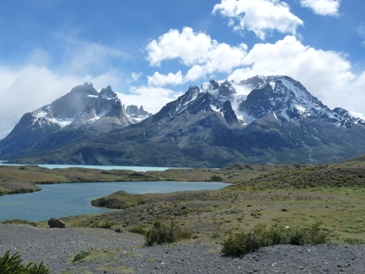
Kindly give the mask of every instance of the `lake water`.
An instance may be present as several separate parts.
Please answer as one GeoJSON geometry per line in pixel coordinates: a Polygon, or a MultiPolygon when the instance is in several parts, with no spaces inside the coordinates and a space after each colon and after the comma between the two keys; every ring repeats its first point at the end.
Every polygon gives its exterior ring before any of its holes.
{"type": "MultiPolygon", "coordinates": [[[[50,169],[61,168],[84,168],[93,169],[110,170],[114,169],[119,170],[132,170],[137,172],[156,171],[164,171],[170,168],[171,167],[155,167],[135,166],[120,166],[88,165],[68,165],[48,164],[38,164],[40,165],[35,165],[37,166],[50,169]]],[[[7,164],[3,162],[5,161],[0,161],[0,166],[24,166],[24,164],[7,164]]]]}
{"type": "Polygon", "coordinates": [[[61,217],[85,214],[93,214],[106,212],[110,212],[111,210],[91,206],[90,201],[99,197],[105,196],[120,190],[124,190],[131,194],[154,193],[168,193],[178,191],[215,190],[228,186],[228,184],[211,182],[116,182],[111,183],[79,183],[46,185],[38,185],[42,191],[32,193],[8,195],[0,196],[0,221],[8,219],[21,219],[29,221],[38,221],[50,219],[52,217],[61,217]]]}

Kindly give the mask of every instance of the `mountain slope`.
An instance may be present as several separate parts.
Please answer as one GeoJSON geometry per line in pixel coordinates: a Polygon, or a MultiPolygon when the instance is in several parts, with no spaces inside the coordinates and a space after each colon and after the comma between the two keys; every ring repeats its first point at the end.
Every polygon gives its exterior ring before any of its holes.
{"type": "MultiPolygon", "coordinates": [[[[291,162],[306,163],[321,163],[338,161],[365,153],[365,121],[353,116],[346,110],[339,108],[332,110],[310,94],[300,83],[286,76],[257,76],[238,83],[226,81],[222,83],[211,81],[199,87],[193,86],[183,95],[176,100],[169,103],[156,114],[139,123],[112,130],[102,135],[94,135],[79,142],[68,143],[54,142],[52,147],[41,146],[21,154],[18,161],[35,162],[87,164],[147,165],[152,166],[200,166],[219,167],[239,163],[287,163],[291,162]]],[[[0,142],[0,152],[2,147],[0,142]]]]}

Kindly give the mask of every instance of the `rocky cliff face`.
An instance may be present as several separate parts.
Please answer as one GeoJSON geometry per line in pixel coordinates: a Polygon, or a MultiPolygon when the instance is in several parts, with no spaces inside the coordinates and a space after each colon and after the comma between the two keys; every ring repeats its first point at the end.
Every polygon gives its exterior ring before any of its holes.
{"type": "Polygon", "coordinates": [[[131,105],[126,107],[126,113],[133,119],[137,121],[141,121],[153,115],[144,110],[143,106],[138,107],[137,105],[131,105]]]}

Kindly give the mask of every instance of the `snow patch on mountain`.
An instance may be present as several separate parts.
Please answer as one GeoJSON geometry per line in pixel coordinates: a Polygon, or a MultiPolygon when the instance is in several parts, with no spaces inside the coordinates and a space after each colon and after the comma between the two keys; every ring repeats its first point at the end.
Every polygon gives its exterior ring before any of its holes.
{"type": "Polygon", "coordinates": [[[365,120],[365,115],[362,113],[355,112],[353,111],[349,111],[350,115],[354,118],[356,119],[357,118],[363,120],[365,120]]]}
{"type": "Polygon", "coordinates": [[[71,118],[52,118],[54,119],[49,119],[50,121],[59,125],[60,127],[64,127],[69,125],[75,121],[75,119],[71,118]]]}
{"type": "Polygon", "coordinates": [[[221,112],[220,109],[221,108],[219,108],[213,104],[210,104],[210,108],[211,107],[213,111],[221,113],[219,112],[221,112]]]}
{"type": "Polygon", "coordinates": [[[237,117],[241,122],[243,125],[247,125],[250,124],[256,120],[257,119],[253,117],[242,111],[235,109],[237,110],[235,110],[232,105],[233,110],[234,110],[237,117]]]}
{"type": "Polygon", "coordinates": [[[178,98],[178,105],[175,110],[175,114],[179,114],[183,112],[188,106],[190,103],[197,99],[198,95],[204,91],[198,87],[194,86],[193,86],[189,88],[189,89],[184,95],[178,98]]]}
{"type": "Polygon", "coordinates": [[[241,98],[245,100],[247,96],[247,95],[253,90],[245,85],[236,84],[235,82],[231,81],[232,89],[233,87],[237,94],[237,96],[241,96],[241,98]]]}

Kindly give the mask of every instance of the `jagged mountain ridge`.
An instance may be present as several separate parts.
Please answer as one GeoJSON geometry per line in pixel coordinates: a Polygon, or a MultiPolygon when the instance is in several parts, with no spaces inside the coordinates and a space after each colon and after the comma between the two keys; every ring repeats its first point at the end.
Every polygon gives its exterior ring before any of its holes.
{"type": "MultiPolygon", "coordinates": [[[[133,124],[148,117],[149,116],[148,112],[144,112],[137,117],[128,114],[125,108],[122,104],[116,93],[112,91],[112,87],[103,88],[100,93],[96,91],[92,84],[87,82],[83,85],[81,85],[74,88],[67,94],[56,100],[52,103],[30,113],[33,120],[33,124],[37,124],[40,126],[43,124],[48,124],[60,128],[67,126],[77,127],[94,124],[96,122],[100,120],[105,120],[114,116],[113,122],[115,127],[124,127],[133,124]],[[140,118],[138,121],[133,118],[140,118]]],[[[101,129],[101,131],[106,131],[106,129],[101,129]]]]}
{"type": "Polygon", "coordinates": [[[206,88],[201,88],[218,97],[222,101],[229,100],[234,106],[234,111],[244,124],[248,124],[259,118],[271,113],[277,118],[279,117],[284,120],[291,121],[308,118],[308,119],[321,118],[326,119],[334,124],[334,125],[348,127],[352,124],[356,124],[365,125],[365,121],[360,118],[351,115],[348,111],[341,108],[330,109],[315,97],[311,95],[301,83],[287,76],[255,76],[237,84],[226,81],[220,84],[213,80],[209,84],[205,84],[206,88]],[[249,91],[249,94],[239,94],[236,89],[249,91]]]}
{"type": "Polygon", "coordinates": [[[31,150],[34,148],[53,147],[59,144],[86,139],[99,134],[104,134],[116,128],[122,128],[139,122],[151,115],[147,112],[143,112],[137,117],[128,114],[117,95],[110,86],[102,89],[99,93],[89,81],[81,85],[74,87],[70,92],[51,103],[40,108],[32,112],[24,114],[18,123],[14,128],[0,143],[3,148],[1,154],[19,154],[19,150],[31,150]]]}
{"type": "Polygon", "coordinates": [[[297,162],[304,163],[320,163],[337,161],[365,153],[365,121],[353,116],[347,111],[339,108],[332,110],[310,94],[300,83],[286,76],[257,76],[237,83],[226,81],[219,83],[215,81],[204,83],[201,87],[191,86],[187,92],[176,100],[169,103],[153,116],[139,123],[120,129],[112,130],[106,134],[89,138],[80,143],[66,146],[58,143],[46,151],[52,158],[39,149],[34,149],[23,154],[20,161],[87,164],[147,165],[152,166],[204,166],[217,167],[244,162],[277,163],[297,162]]]}
{"type": "Polygon", "coordinates": [[[130,105],[125,108],[126,110],[127,115],[132,118],[136,121],[141,121],[153,115],[144,110],[143,106],[138,107],[137,105],[130,105]]]}

